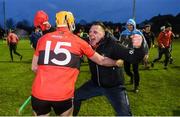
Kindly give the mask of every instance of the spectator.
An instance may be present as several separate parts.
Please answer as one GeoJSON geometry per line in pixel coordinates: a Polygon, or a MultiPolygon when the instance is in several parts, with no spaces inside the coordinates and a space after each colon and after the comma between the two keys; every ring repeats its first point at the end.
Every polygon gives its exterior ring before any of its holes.
{"type": "MultiPolygon", "coordinates": [[[[109,101],[116,112],[117,116],[127,116],[131,115],[131,113],[124,85],[124,79],[122,67],[118,67],[114,66],[110,67],[104,67],[90,60],[89,59],[89,64],[91,75],[91,79],[85,83],[79,88],[75,91],[74,110],[73,116],[74,114],[76,117],[80,109],[81,103],[83,101],[96,96],[100,96],[102,95],[106,96],[109,101]]],[[[126,48],[123,46],[117,43],[117,42],[107,30],[106,28],[101,22],[97,22],[92,25],[89,32],[90,43],[91,45],[94,49],[95,50],[102,55],[118,60],[120,58],[128,61],[134,63],[141,60],[144,57],[139,58],[140,56],[144,56],[144,55],[141,50],[138,54],[139,49],[134,51],[136,52],[132,53],[131,54],[132,48],[126,48]]]]}
{"type": "MultiPolygon", "coordinates": [[[[145,62],[148,58],[148,46],[146,40],[145,40],[143,35],[140,31],[136,29],[136,23],[133,19],[129,19],[126,24],[126,30],[125,30],[121,33],[120,42],[122,44],[125,46],[133,48],[133,45],[127,45],[127,42],[130,41],[131,41],[131,39],[137,36],[138,37],[136,41],[139,42],[137,41],[142,41],[142,38],[144,42],[144,46],[145,50],[144,48],[145,53],[144,60],[145,62]]],[[[125,60],[124,63],[124,68],[127,75],[130,76],[131,79],[130,82],[132,85],[134,82],[134,92],[136,92],[136,94],[139,90],[140,75],[139,74],[139,63],[136,63],[132,64],[133,70],[133,74],[131,71],[131,63],[129,63],[129,62],[125,60]]]]}
{"type": "Polygon", "coordinates": [[[175,37],[175,35],[172,31],[172,27],[170,27],[170,30],[172,33],[170,45],[169,52],[170,53],[169,62],[171,65],[173,63],[172,50],[173,48],[172,43],[175,37]]]}
{"type": "Polygon", "coordinates": [[[114,37],[117,39],[119,39],[120,35],[120,30],[118,26],[115,28],[114,35],[114,37]]]}
{"type": "MultiPolygon", "coordinates": [[[[145,25],[143,33],[144,36],[148,45],[149,49],[152,47],[150,46],[154,47],[154,42],[155,36],[153,32],[151,30],[151,26],[152,25],[148,24],[146,25],[145,25]]],[[[145,69],[149,69],[148,63],[148,59],[145,61],[144,62],[145,69]]]]}
{"type": "Polygon", "coordinates": [[[41,30],[39,28],[35,28],[35,32],[34,30],[30,36],[30,42],[33,48],[36,49],[37,43],[39,39],[42,35],[41,30]]]}

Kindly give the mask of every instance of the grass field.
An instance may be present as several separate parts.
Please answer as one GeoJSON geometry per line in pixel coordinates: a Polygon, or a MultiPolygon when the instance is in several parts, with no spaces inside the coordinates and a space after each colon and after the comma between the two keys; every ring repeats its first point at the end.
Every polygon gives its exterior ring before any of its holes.
{"type": "MultiPolygon", "coordinates": [[[[126,77],[126,85],[130,103],[131,108],[133,115],[141,116],[143,115],[150,116],[148,115],[157,116],[180,116],[180,51],[180,39],[174,41],[173,52],[172,54],[174,59],[174,63],[168,66],[168,69],[166,70],[163,69],[163,64],[160,62],[156,63],[154,67],[149,70],[144,70],[142,64],[140,67],[140,74],[141,78],[140,87],[140,93],[132,93],[133,86],[128,84],[130,78],[126,77]]],[[[34,75],[30,68],[31,68],[31,62],[33,51],[29,44],[29,40],[21,40],[18,47],[17,51],[23,55],[23,60],[19,62],[19,57],[15,56],[14,62],[10,62],[10,57],[8,48],[5,42],[0,41],[0,116],[14,116],[18,115],[18,109],[21,105],[28,97],[31,93],[31,87],[34,75]]],[[[83,102],[79,115],[103,116],[101,115],[111,116],[115,115],[115,113],[111,106],[105,97],[101,96],[102,97],[96,97],[89,100],[83,102]]],[[[90,78],[90,74],[87,63],[83,63],[81,67],[81,72],[78,79],[76,87],[82,86],[81,85],[90,78]]],[[[30,104],[23,110],[22,115],[31,116],[32,112],[31,106],[30,104]]],[[[150,61],[157,56],[157,49],[152,47],[150,54],[150,61]]],[[[54,115],[53,111],[51,115],[54,115]]],[[[164,58],[161,59],[164,60],[164,58]]]]}

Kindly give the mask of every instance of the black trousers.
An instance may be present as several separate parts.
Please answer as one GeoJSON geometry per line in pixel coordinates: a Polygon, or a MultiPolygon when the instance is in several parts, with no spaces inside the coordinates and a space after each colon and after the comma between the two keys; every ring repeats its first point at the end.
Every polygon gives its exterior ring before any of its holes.
{"type": "Polygon", "coordinates": [[[134,82],[134,86],[137,87],[135,86],[139,86],[140,79],[139,70],[139,63],[133,64],[130,63],[126,61],[124,61],[124,69],[126,73],[126,74],[132,78],[133,78],[134,82]],[[131,71],[131,66],[132,64],[133,74],[131,71]]]}
{"type": "Polygon", "coordinates": [[[9,46],[10,54],[12,62],[13,60],[13,51],[14,53],[15,54],[19,56],[22,56],[16,51],[17,47],[17,44],[15,43],[10,43],[9,46]]]}
{"type": "Polygon", "coordinates": [[[163,54],[165,55],[165,59],[164,63],[165,61],[164,66],[167,66],[169,61],[170,55],[169,48],[160,48],[159,46],[158,51],[159,53],[158,58],[154,59],[153,62],[154,63],[159,60],[161,59],[163,54]]]}

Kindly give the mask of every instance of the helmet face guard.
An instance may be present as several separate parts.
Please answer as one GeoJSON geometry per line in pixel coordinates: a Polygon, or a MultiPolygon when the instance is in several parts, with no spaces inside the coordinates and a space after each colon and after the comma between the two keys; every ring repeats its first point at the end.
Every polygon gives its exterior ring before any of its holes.
{"type": "Polygon", "coordinates": [[[48,21],[49,17],[48,19],[48,16],[44,11],[40,10],[41,11],[37,11],[34,18],[34,26],[37,27],[35,28],[40,27],[42,31],[47,30],[50,26],[51,28],[51,26],[48,21]]]}
{"type": "Polygon", "coordinates": [[[56,16],[56,23],[57,27],[64,27],[68,26],[68,28],[72,31],[76,30],[75,29],[75,25],[74,20],[75,20],[73,14],[70,12],[65,11],[61,11],[57,13],[56,16]]]}

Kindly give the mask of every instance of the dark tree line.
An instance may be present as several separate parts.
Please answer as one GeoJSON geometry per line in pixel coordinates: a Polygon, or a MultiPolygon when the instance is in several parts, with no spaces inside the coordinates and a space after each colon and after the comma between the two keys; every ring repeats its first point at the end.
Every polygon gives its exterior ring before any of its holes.
{"type": "MultiPolygon", "coordinates": [[[[150,20],[146,20],[136,26],[141,29],[147,23],[152,25],[152,31],[156,34],[158,34],[160,31],[160,27],[161,27],[167,22],[171,23],[173,28],[173,32],[176,34],[180,34],[180,12],[179,14],[175,16],[171,15],[160,15],[152,17],[150,20]]],[[[22,29],[28,32],[29,35],[32,32],[33,28],[33,26],[29,21],[25,20],[20,21],[16,23],[13,19],[14,18],[8,18],[6,22],[6,26],[7,30],[11,29],[15,29],[17,28],[22,29]]],[[[77,25],[76,23],[76,28],[75,33],[78,32],[79,29],[83,27],[87,33],[89,29],[93,22],[92,23],[88,23],[84,20],[81,20],[77,25]]],[[[125,24],[126,23],[119,23],[107,22],[103,22],[105,25],[112,29],[114,29],[118,27],[120,30],[120,31],[124,30],[125,24]]],[[[0,37],[2,37],[5,31],[4,30],[1,25],[0,28],[0,37]]]]}
{"type": "MultiPolygon", "coordinates": [[[[171,24],[172,26],[173,32],[176,34],[180,34],[180,12],[179,14],[175,16],[171,15],[160,15],[152,17],[150,20],[146,20],[142,22],[139,24],[137,24],[137,28],[141,29],[147,24],[151,24],[152,26],[152,30],[156,35],[159,34],[160,30],[160,28],[166,24],[167,22],[171,24]]],[[[116,29],[114,28],[118,28],[116,27],[120,28],[120,32],[121,31],[125,29],[125,24],[127,23],[123,22],[125,23],[119,23],[107,22],[103,22],[104,24],[114,30],[116,29]]],[[[85,23],[83,19],[83,25],[80,23],[78,23],[76,27],[77,27],[77,30],[76,31],[78,31],[78,29],[82,27],[85,28],[85,31],[88,31],[93,22],[91,23],[85,23]]]]}

